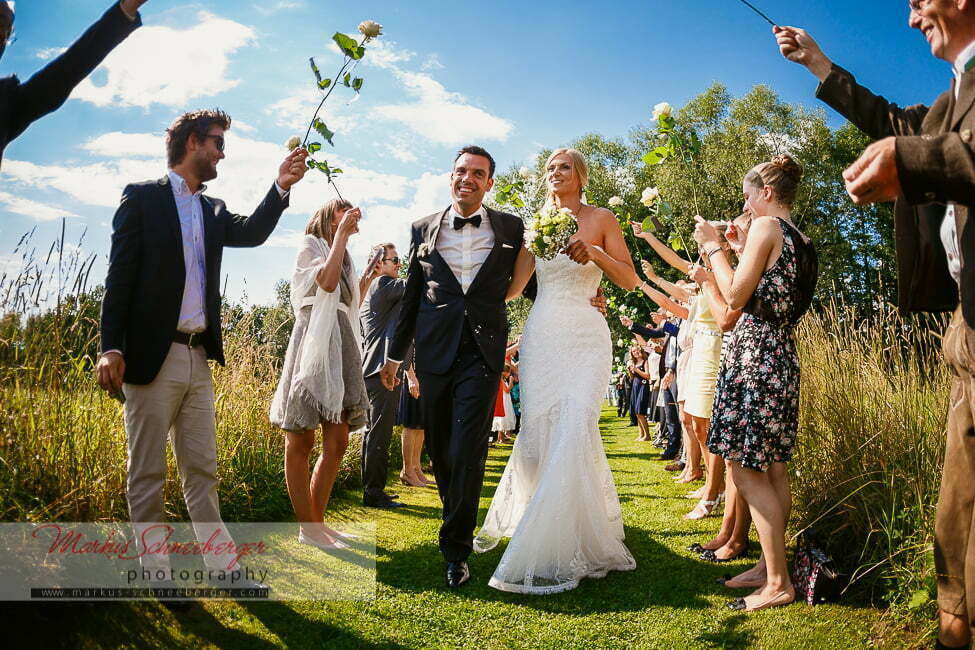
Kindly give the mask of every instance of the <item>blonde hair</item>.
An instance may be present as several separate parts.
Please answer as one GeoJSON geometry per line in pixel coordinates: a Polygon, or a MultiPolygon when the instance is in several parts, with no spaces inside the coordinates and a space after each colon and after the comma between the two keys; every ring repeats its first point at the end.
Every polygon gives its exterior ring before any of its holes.
{"type": "MultiPolygon", "coordinates": [[[[584,190],[588,183],[589,177],[589,173],[588,164],[584,155],[579,151],[573,148],[557,148],[549,156],[545,164],[546,172],[548,167],[556,156],[564,154],[570,158],[571,163],[571,167],[579,181],[579,194],[580,198],[584,196],[584,190]]],[[[550,190],[547,195],[546,200],[546,205],[554,205],[555,201],[555,194],[550,190]]]]}
{"type": "Polygon", "coordinates": [[[353,207],[351,203],[342,199],[332,199],[326,203],[314,213],[306,225],[305,234],[311,235],[324,239],[330,247],[333,243],[335,231],[332,223],[334,219],[334,215],[341,209],[350,209],[353,207]]]}
{"type": "Polygon", "coordinates": [[[770,187],[779,203],[787,207],[791,207],[795,201],[799,183],[803,174],[803,170],[800,164],[789,155],[784,153],[776,155],[771,161],[758,165],[746,174],[745,180],[754,186],[760,189],[766,186],[770,187]]]}

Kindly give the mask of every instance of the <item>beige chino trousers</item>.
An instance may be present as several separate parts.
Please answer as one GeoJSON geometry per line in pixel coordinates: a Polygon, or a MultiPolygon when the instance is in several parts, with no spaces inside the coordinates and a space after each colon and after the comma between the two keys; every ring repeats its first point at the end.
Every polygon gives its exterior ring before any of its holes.
{"type": "MultiPolygon", "coordinates": [[[[198,539],[203,543],[215,530],[224,530],[219,510],[216,446],[214,392],[211,372],[202,345],[191,348],[184,344],[172,343],[164,363],[154,381],[148,385],[124,384],[123,391],[126,399],[124,407],[128,449],[127,497],[131,521],[136,525],[137,537],[141,528],[137,525],[165,522],[163,490],[167,472],[166,455],[167,438],[171,442],[182,484],[183,495],[198,539]]],[[[168,568],[168,559],[163,556],[142,556],[143,566],[168,568]]],[[[206,565],[217,569],[221,563],[218,559],[205,556],[206,565]]],[[[161,541],[160,533],[147,536],[146,541],[161,541]]]]}

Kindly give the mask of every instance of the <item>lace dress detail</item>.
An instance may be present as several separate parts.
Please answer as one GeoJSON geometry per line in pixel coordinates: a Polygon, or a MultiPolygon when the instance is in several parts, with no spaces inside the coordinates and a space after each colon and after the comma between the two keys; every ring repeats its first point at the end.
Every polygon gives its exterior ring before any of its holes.
{"type": "Polygon", "coordinates": [[[550,261],[536,260],[538,295],[525,326],[520,352],[522,424],[512,452],[473,548],[480,553],[493,549],[504,536],[511,539],[488,585],[500,590],[543,595],[572,589],[585,577],[603,577],[611,570],[633,570],[637,564],[623,542],[624,534],[620,504],[598,428],[600,406],[612,369],[611,335],[605,319],[590,303],[603,274],[593,262],[581,267],[563,254],[550,261]]]}

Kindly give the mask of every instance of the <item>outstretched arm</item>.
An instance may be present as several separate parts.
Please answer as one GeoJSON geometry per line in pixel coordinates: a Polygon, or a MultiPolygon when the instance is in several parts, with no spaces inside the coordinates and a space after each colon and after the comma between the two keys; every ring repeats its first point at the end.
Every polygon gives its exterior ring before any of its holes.
{"type": "Polygon", "coordinates": [[[679,301],[686,302],[690,299],[690,293],[684,289],[660,277],[656,272],[651,264],[647,260],[642,260],[641,265],[644,272],[650,281],[659,286],[674,299],[679,301]]]}
{"type": "Polygon", "coordinates": [[[634,235],[646,241],[663,260],[671,266],[684,274],[688,273],[690,267],[690,263],[661,241],[653,234],[642,230],[642,226],[638,223],[633,222],[632,225],[634,235]]]}
{"type": "Polygon", "coordinates": [[[646,282],[642,282],[639,288],[658,305],[666,310],[682,319],[686,319],[689,314],[689,310],[685,307],[674,301],[659,291],[651,287],[646,282]]]}

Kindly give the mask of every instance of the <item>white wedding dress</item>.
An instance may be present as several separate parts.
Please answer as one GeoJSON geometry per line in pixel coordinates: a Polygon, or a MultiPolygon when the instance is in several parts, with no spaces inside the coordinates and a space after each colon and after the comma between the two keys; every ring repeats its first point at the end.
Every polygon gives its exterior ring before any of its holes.
{"type": "Polygon", "coordinates": [[[590,304],[603,274],[593,262],[580,266],[562,253],[551,260],[536,260],[538,294],[524,328],[519,359],[522,408],[521,430],[473,548],[480,553],[493,549],[504,536],[511,539],[489,584],[499,590],[543,595],[573,589],[584,577],[603,577],[611,570],[632,570],[637,565],[625,545],[620,503],[598,429],[599,410],[612,369],[612,349],[609,328],[603,315],[590,304]]]}

